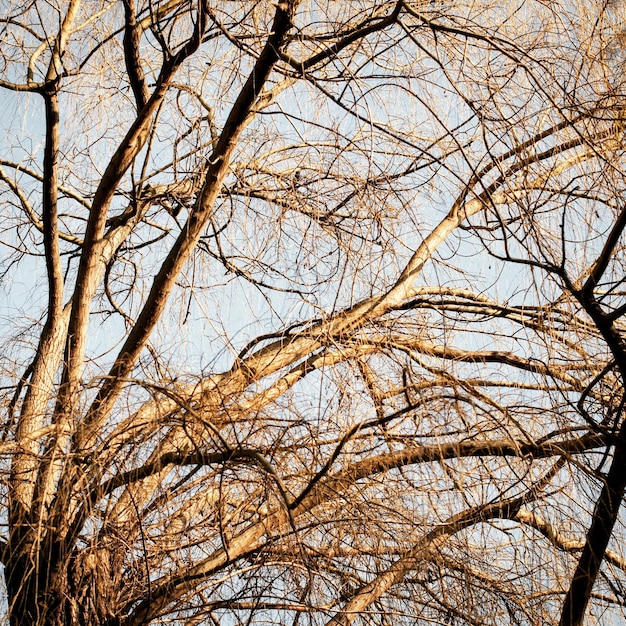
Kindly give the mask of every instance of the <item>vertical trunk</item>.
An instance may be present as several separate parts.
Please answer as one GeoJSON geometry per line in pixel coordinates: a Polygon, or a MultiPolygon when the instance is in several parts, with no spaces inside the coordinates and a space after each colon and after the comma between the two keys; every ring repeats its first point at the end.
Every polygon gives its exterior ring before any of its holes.
{"type": "Polygon", "coordinates": [[[10,612],[10,626],[116,626],[119,622],[119,615],[116,610],[123,585],[121,578],[112,577],[113,566],[111,553],[107,550],[60,557],[58,544],[49,547],[49,563],[40,563],[38,569],[33,567],[30,555],[23,554],[9,560],[6,566],[6,577],[10,612]]]}

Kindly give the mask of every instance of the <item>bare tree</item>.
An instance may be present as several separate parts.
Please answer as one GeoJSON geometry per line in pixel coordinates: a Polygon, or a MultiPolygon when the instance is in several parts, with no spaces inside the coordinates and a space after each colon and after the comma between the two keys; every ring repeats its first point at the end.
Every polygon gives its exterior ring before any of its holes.
{"type": "Polygon", "coordinates": [[[3,150],[0,160],[2,320],[2,542],[7,618],[12,625],[274,624],[608,624],[626,614],[624,523],[620,508],[626,486],[626,283],[623,8],[619,2],[521,2],[145,0],[4,1],[0,23],[3,150]]]}

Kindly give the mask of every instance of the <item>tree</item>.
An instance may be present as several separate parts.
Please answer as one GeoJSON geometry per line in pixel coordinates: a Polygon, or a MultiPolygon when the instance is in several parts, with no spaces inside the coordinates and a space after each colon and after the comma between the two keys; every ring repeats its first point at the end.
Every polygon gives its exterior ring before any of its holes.
{"type": "Polygon", "coordinates": [[[607,623],[624,615],[625,527],[620,508],[626,486],[625,161],[623,141],[626,99],[620,3],[607,1],[482,3],[329,1],[32,0],[4,3],[0,36],[5,138],[0,166],[3,306],[2,337],[2,546],[8,620],[15,625],[262,624],[558,624],[607,623]]]}

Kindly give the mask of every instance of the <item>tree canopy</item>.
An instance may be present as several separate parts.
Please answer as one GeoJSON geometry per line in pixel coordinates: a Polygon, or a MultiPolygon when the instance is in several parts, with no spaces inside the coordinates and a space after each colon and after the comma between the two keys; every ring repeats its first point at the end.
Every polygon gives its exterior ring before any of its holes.
{"type": "Polygon", "coordinates": [[[146,624],[444,624],[467,625],[616,623],[626,615],[625,519],[620,510],[626,486],[626,235],[624,7],[619,0],[477,2],[269,0],[5,0],[0,21],[1,146],[0,161],[0,407],[0,560],[4,569],[6,619],[13,626],[138,626],[146,624]]]}

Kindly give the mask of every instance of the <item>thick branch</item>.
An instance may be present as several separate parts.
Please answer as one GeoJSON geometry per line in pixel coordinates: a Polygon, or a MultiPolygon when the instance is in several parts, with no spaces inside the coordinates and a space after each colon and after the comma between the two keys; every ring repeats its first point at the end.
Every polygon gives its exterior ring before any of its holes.
{"type": "Polygon", "coordinates": [[[90,445],[83,437],[93,435],[92,425],[108,414],[126,379],[130,374],[135,363],[149,336],[160,317],[177,279],[209,221],[214,204],[228,170],[228,166],[237,141],[269,75],[278,58],[279,51],[291,26],[291,11],[285,11],[280,3],[277,9],[271,33],[253,69],[239,95],[227,119],[211,160],[202,189],[186,224],[173,246],[155,278],[146,302],[115,363],[111,369],[107,380],[100,390],[85,421],[86,431],[79,439],[82,445],[90,445]]]}
{"type": "Polygon", "coordinates": [[[559,626],[582,626],[595,582],[606,554],[626,488],[626,422],[622,427],[611,465],[593,514],[591,525],[587,534],[586,540],[569,588],[564,600],[559,626]]]}
{"type": "Polygon", "coordinates": [[[36,456],[39,443],[31,437],[32,433],[41,427],[45,418],[45,408],[60,360],[62,344],[67,326],[67,315],[63,315],[63,273],[60,255],[57,206],[58,196],[58,160],[60,127],[58,93],[54,90],[44,95],[46,118],[46,138],[43,165],[43,212],[42,219],[48,287],[48,298],[47,317],[32,366],[33,372],[18,423],[16,438],[17,445],[24,445],[24,453],[16,456],[12,467],[13,498],[25,508],[29,508],[38,462],[36,456]]]}
{"type": "Polygon", "coordinates": [[[162,69],[157,86],[146,104],[139,112],[137,117],[106,168],[94,197],[85,234],[74,294],[72,300],[72,316],[70,322],[69,337],[66,355],[66,366],[57,406],[57,413],[61,415],[66,414],[71,408],[82,368],[90,306],[95,290],[106,265],[103,261],[102,248],[107,242],[103,238],[108,208],[121,179],[136,156],[145,144],[151,127],[153,115],[165,96],[175,72],[183,61],[195,52],[200,45],[206,24],[204,2],[201,2],[195,32],[191,39],[173,58],[169,59],[162,69]]]}
{"type": "Polygon", "coordinates": [[[583,288],[583,293],[588,294],[593,291],[598,284],[607,267],[610,262],[620,238],[626,227],[626,206],[623,207],[608,236],[603,248],[591,269],[588,277],[583,288]]]}
{"type": "Polygon", "coordinates": [[[142,30],[137,22],[134,0],[124,0],[125,24],[123,41],[125,61],[130,84],[134,94],[138,112],[144,107],[148,100],[149,94],[141,64],[140,51],[140,41],[142,30]]]}

